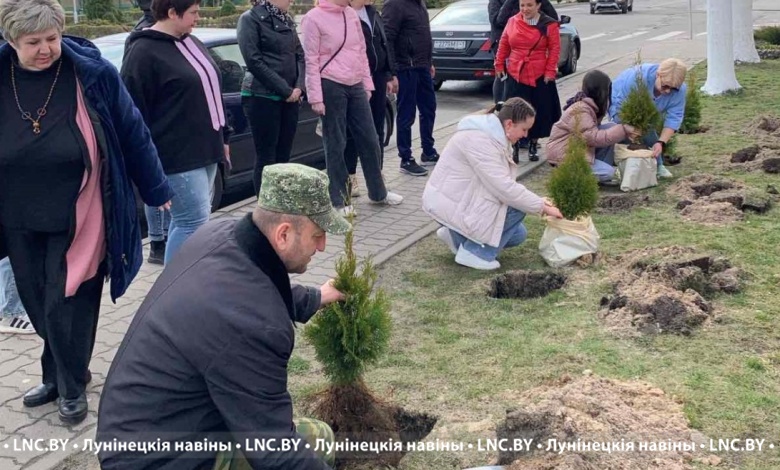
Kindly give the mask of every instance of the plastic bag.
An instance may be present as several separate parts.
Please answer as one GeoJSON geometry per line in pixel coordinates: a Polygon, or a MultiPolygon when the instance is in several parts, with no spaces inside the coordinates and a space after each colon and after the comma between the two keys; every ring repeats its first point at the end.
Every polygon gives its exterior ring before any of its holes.
{"type": "Polygon", "coordinates": [[[558,219],[550,217],[545,217],[546,227],[539,244],[540,254],[550,267],[562,267],[572,263],[584,255],[597,253],[599,245],[600,236],[596,230],[590,216],[579,218],[573,221],[565,219],[558,219]]]}

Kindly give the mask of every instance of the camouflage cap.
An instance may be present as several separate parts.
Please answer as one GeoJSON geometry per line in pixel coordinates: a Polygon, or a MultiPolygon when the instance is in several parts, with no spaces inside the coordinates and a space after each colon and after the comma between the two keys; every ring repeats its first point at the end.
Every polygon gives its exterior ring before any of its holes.
{"type": "Polygon", "coordinates": [[[343,216],[332,207],[328,190],[329,180],[325,173],[310,167],[299,164],[284,163],[266,166],[263,171],[261,187],[258,197],[258,206],[270,211],[293,215],[300,215],[307,216],[324,231],[334,234],[344,234],[352,227],[343,216]]]}

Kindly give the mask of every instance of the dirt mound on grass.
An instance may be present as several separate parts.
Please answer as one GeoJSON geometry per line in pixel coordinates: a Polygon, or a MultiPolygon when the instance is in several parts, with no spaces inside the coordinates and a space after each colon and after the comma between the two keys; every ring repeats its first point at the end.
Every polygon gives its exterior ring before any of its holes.
{"type": "Polygon", "coordinates": [[[769,210],[772,205],[772,199],[765,194],[746,188],[736,180],[705,174],[695,174],[679,180],[668,189],[669,194],[678,198],[677,208],[686,220],[706,225],[724,225],[745,219],[743,213],[747,211],[763,213],[769,210]]]}
{"type": "Polygon", "coordinates": [[[494,298],[519,298],[524,299],[531,298],[544,297],[554,290],[558,290],[564,285],[566,278],[564,275],[556,273],[543,271],[536,271],[517,270],[504,273],[497,276],[491,280],[488,295],[494,298]]]}
{"type": "Polygon", "coordinates": [[[576,379],[563,378],[562,383],[530,390],[521,395],[516,409],[507,411],[506,420],[497,426],[497,437],[509,439],[533,439],[530,451],[515,452],[510,450],[499,453],[499,464],[509,465],[508,470],[629,470],[655,468],[667,470],[687,470],[692,468],[688,463],[695,455],[687,455],[681,450],[638,451],[640,442],[657,446],[672,443],[691,443],[702,438],[698,432],[690,430],[681,406],[659,389],[642,382],[624,382],[589,376],[576,379]],[[586,444],[590,443],[621,444],[626,450],[629,443],[633,443],[633,451],[612,451],[565,450],[561,453],[546,451],[548,439],[554,439],[559,443],[586,444]]]}
{"type": "Polygon", "coordinates": [[[348,443],[380,443],[403,442],[402,452],[345,451],[336,454],[336,469],[364,468],[367,464],[372,468],[389,466],[395,468],[406,453],[406,443],[415,443],[425,438],[435,426],[438,418],[427,414],[410,412],[400,407],[379,400],[361,383],[350,386],[332,386],[314,397],[310,406],[311,414],[328,424],[334,432],[336,442],[348,443]]]}
{"type": "Polygon", "coordinates": [[[728,165],[724,166],[724,169],[738,169],[751,172],[754,171],[763,171],[767,173],[774,174],[780,173],[780,138],[777,144],[772,145],[765,142],[760,145],[756,145],[742,149],[732,154],[728,165]]]}
{"type": "Polygon", "coordinates": [[[686,220],[704,225],[720,226],[744,220],[744,213],[731,204],[724,202],[696,201],[684,207],[680,213],[686,220]]]}
{"type": "Polygon", "coordinates": [[[638,250],[615,258],[609,278],[613,286],[613,295],[602,298],[600,316],[609,330],[619,336],[631,337],[664,333],[689,335],[713,316],[713,306],[707,299],[717,292],[732,294],[741,291],[744,272],[731,266],[728,260],[700,254],[688,247],[669,247],[638,250]]]}
{"type": "Polygon", "coordinates": [[[650,195],[632,192],[631,193],[611,194],[602,194],[597,203],[597,213],[604,214],[616,214],[630,211],[635,207],[647,205],[651,202],[650,195]]]}
{"type": "Polygon", "coordinates": [[[756,137],[773,137],[780,138],[780,118],[773,115],[763,115],[757,117],[750,122],[745,129],[746,134],[756,137]]]}

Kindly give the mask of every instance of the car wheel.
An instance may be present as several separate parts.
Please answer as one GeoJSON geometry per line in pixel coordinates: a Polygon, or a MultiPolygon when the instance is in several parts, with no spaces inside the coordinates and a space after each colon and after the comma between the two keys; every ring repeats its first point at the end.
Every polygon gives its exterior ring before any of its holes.
{"type": "Polygon", "coordinates": [[[439,91],[441,88],[444,82],[444,80],[440,80],[436,79],[434,81],[434,89],[435,91],[439,91]]]}
{"type": "Polygon", "coordinates": [[[579,52],[578,46],[576,43],[572,43],[569,53],[568,59],[561,71],[563,77],[575,73],[577,69],[578,59],[577,59],[579,52]]]}
{"type": "Polygon", "coordinates": [[[596,10],[595,11],[595,7],[591,7],[590,10],[590,14],[595,14],[596,10]]]}
{"type": "Polygon", "coordinates": [[[633,1],[628,7],[628,11],[631,12],[633,11],[633,1]]]}
{"type": "Polygon", "coordinates": [[[621,9],[621,13],[624,14],[626,14],[628,10],[628,8],[627,4],[624,4],[621,9]]]}
{"type": "Polygon", "coordinates": [[[217,211],[220,207],[220,206],[224,191],[224,176],[222,167],[219,164],[217,172],[214,183],[212,196],[211,203],[211,212],[217,211]]]}

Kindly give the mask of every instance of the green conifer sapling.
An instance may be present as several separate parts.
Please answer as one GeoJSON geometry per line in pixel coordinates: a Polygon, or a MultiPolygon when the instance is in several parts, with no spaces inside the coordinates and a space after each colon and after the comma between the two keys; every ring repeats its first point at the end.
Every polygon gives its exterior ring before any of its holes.
{"type": "Polygon", "coordinates": [[[549,193],[555,204],[566,219],[573,220],[588,214],[595,208],[598,198],[598,183],[587,160],[587,144],[579,129],[579,116],[576,117],[575,131],[569,138],[566,154],[563,162],[554,169],[547,186],[549,193]]]}

